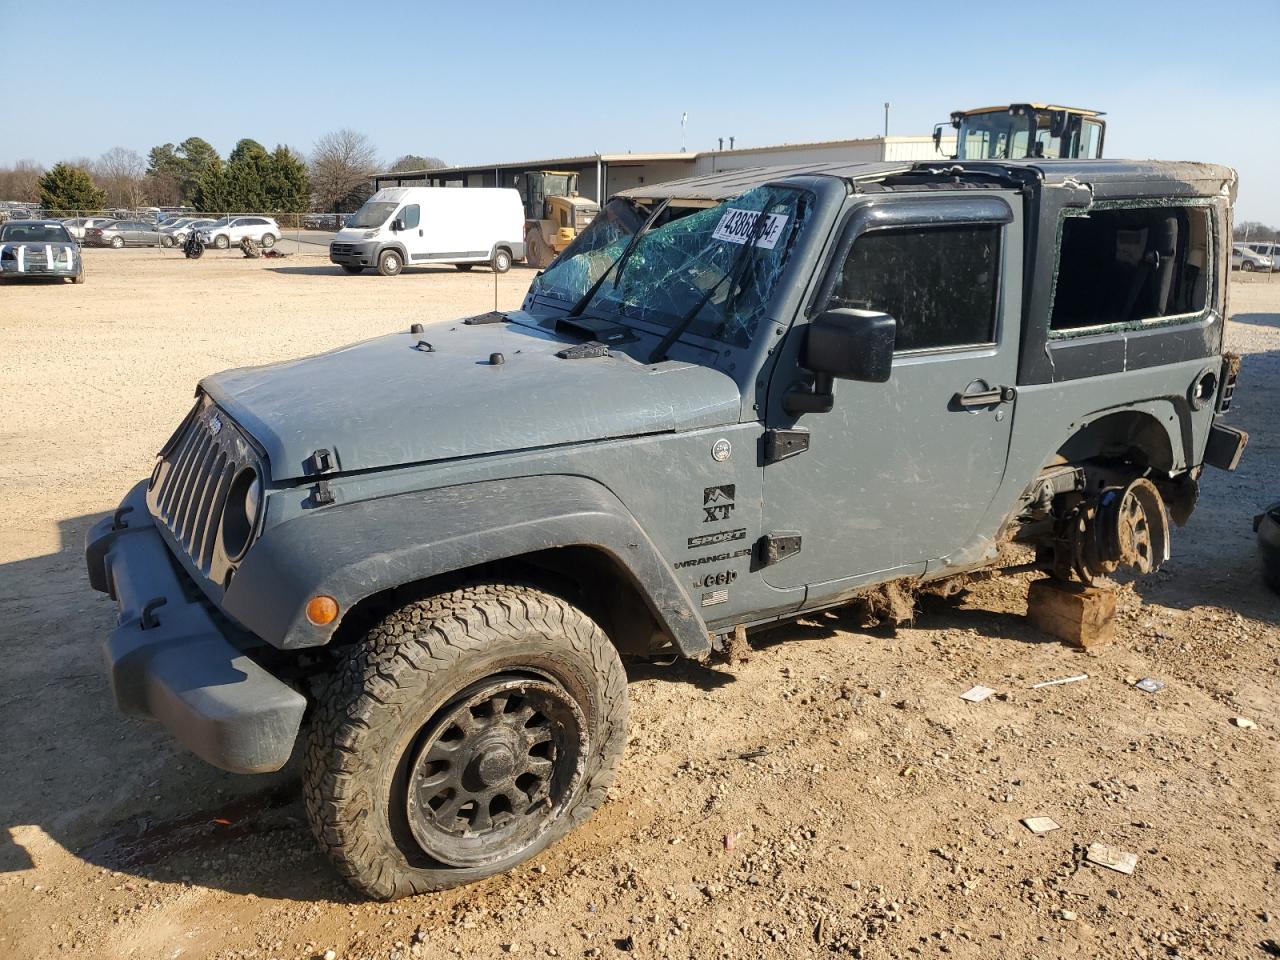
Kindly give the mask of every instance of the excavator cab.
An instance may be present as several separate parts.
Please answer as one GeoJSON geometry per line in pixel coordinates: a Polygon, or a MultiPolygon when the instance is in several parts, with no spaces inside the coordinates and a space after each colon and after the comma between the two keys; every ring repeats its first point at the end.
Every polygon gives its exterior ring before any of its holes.
{"type": "MultiPolygon", "coordinates": [[[[1101,158],[1105,129],[1102,112],[1078,108],[1036,103],[1016,103],[1007,105],[952,112],[949,124],[957,130],[955,160],[1040,158],[1045,159],[1080,158],[1101,158]]],[[[940,151],[944,124],[937,124],[933,133],[935,148],[940,151]]]]}

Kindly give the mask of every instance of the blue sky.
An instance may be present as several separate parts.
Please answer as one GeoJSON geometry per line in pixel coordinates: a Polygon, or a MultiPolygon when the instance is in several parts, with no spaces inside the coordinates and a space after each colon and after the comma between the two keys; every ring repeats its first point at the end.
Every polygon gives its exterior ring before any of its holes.
{"type": "Polygon", "coordinates": [[[1069,4],[855,3],[502,3],[371,5],[347,2],[103,2],[0,0],[0,61],[10,89],[18,81],[24,95],[0,97],[0,163],[97,155],[118,144],[145,153],[154,144],[201,135],[225,154],[241,136],[306,151],[326,131],[347,126],[369,135],[387,160],[408,152],[436,155],[455,163],[515,160],[600,151],[679,149],[681,112],[687,111],[689,149],[713,148],[717,137],[735,135],[739,146],[875,135],[882,129],[882,102],[891,101],[891,134],[925,134],[952,109],[1021,100],[1068,102],[1108,112],[1107,155],[1215,161],[1237,167],[1242,178],[1236,217],[1280,224],[1280,191],[1273,159],[1280,154],[1280,85],[1271,64],[1280,51],[1280,1],[1258,0],[1233,8],[1191,2],[1074,2],[1069,4]],[[199,69],[194,78],[183,73],[192,59],[199,69]]]}

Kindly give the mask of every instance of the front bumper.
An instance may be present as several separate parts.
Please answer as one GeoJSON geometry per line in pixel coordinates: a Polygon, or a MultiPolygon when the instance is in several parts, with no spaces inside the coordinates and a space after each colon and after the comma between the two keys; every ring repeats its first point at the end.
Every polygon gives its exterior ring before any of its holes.
{"type": "Polygon", "coordinates": [[[147,509],[145,481],[132,489],[113,516],[99,521],[87,532],[85,554],[91,586],[114,597],[119,607],[118,625],[104,644],[105,659],[118,708],[127,715],[158,719],[186,748],[213,765],[236,773],[260,773],[280,769],[291,755],[306,704],[305,698],[250,659],[215,621],[207,602],[174,562],[147,509]]]}
{"type": "Polygon", "coordinates": [[[329,251],[331,263],[367,267],[376,266],[377,260],[378,245],[376,241],[363,243],[334,241],[330,243],[329,251]]]}

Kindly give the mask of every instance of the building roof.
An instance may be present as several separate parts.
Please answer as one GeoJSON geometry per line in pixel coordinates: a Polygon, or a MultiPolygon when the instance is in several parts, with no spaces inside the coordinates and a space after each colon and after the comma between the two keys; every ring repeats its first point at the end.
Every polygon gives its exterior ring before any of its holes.
{"type": "Polygon", "coordinates": [[[509,169],[536,169],[555,170],[565,166],[576,167],[591,165],[599,161],[615,166],[659,162],[673,162],[694,163],[700,156],[729,157],[790,150],[833,148],[881,143],[904,143],[923,142],[932,139],[928,136],[876,137],[825,140],[717,150],[671,152],[605,153],[521,161],[504,161],[495,163],[458,165],[424,170],[411,170],[379,173],[375,176],[380,179],[389,179],[397,177],[426,177],[437,178],[443,175],[509,169]]]}

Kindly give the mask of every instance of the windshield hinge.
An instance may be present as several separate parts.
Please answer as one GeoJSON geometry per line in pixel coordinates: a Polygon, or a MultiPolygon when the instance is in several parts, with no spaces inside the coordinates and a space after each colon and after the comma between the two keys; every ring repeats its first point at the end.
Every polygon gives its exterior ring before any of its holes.
{"type": "Polygon", "coordinates": [[[757,544],[757,553],[762,566],[773,565],[799,553],[801,549],[801,534],[789,531],[768,534],[760,538],[757,544]]]}
{"type": "Polygon", "coordinates": [[[479,325],[509,322],[507,315],[498,311],[491,311],[486,313],[466,318],[463,321],[464,325],[479,325]]]}
{"type": "Polygon", "coordinates": [[[610,356],[609,346],[594,340],[568,347],[557,352],[556,357],[564,359],[586,359],[610,356]]]}
{"type": "Polygon", "coordinates": [[[809,430],[799,429],[771,429],[765,431],[764,440],[763,463],[769,465],[796,456],[808,451],[810,442],[809,430]]]}
{"type": "MultiPolygon", "coordinates": [[[[309,466],[311,474],[322,474],[332,471],[334,467],[333,457],[330,450],[322,448],[314,451],[310,458],[309,466]]],[[[320,478],[313,488],[311,502],[318,506],[332,504],[336,499],[329,484],[325,479],[320,478]]]]}

